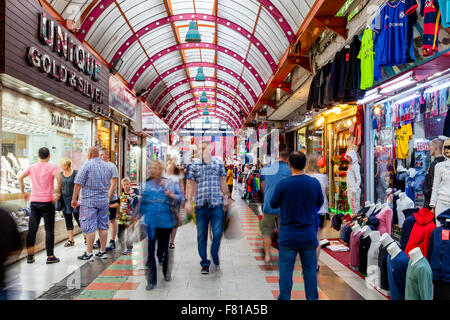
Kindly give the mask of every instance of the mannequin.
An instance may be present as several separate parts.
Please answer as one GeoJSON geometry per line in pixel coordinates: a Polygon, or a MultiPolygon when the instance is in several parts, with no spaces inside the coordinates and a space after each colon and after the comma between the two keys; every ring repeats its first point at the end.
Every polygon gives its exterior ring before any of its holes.
{"type": "Polygon", "coordinates": [[[402,191],[399,195],[399,199],[397,201],[397,206],[398,226],[401,228],[405,219],[405,217],[403,213],[403,210],[407,209],[411,209],[415,207],[414,201],[413,201],[403,192],[402,191]]]}
{"type": "Polygon", "coordinates": [[[380,287],[380,270],[378,264],[379,249],[381,244],[380,241],[380,231],[372,231],[369,235],[371,242],[368,252],[367,273],[367,281],[376,287],[380,287]]]}
{"type": "Polygon", "coordinates": [[[400,248],[396,242],[392,242],[387,248],[389,255],[387,259],[387,271],[390,294],[391,300],[405,300],[406,275],[407,273],[409,258],[400,248]]]}
{"type": "Polygon", "coordinates": [[[386,233],[385,233],[381,235],[380,241],[381,245],[379,249],[378,258],[378,265],[380,272],[380,282],[379,289],[384,290],[387,295],[389,290],[389,285],[387,265],[388,253],[387,248],[390,244],[394,242],[394,241],[390,235],[386,233]]]}
{"type": "Polygon", "coordinates": [[[352,232],[350,238],[350,260],[349,264],[352,269],[354,270],[358,270],[359,264],[359,247],[361,235],[361,230],[362,230],[359,224],[358,223],[354,223],[352,227],[352,232]]]}
{"type": "Polygon", "coordinates": [[[379,211],[382,207],[382,204],[379,202],[378,202],[375,207],[374,213],[375,212],[379,211]]]}
{"type": "Polygon", "coordinates": [[[366,201],[364,205],[364,207],[370,207],[371,203],[370,201],[366,201]]]}
{"type": "Polygon", "coordinates": [[[427,259],[423,255],[420,248],[415,248],[409,252],[409,254],[411,259],[409,263],[406,276],[405,299],[408,300],[433,300],[433,281],[432,283],[433,276],[431,267],[427,259]]]}
{"type": "Polygon", "coordinates": [[[375,204],[371,204],[369,209],[367,213],[366,212],[366,217],[370,217],[370,216],[374,211],[376,206],[375,204]]]}
{"type": "Polygon", "coordinates": [[[394,241],[390,235],[386,233],[384,233],[380,238],[380,242],[382,246],[386,248],[394,241]]]}
{"type": "Polygon", "coordinates": [[[419,247],[412,249],[409,253],[409,255],[411,262],[412,265],[416,263],[421,259],[424,258],[424,257],[419,247]]]}
{"type": "Polygon", "coordinates": [[[445,140],[443,147],[443,151],[442,153],[445,159],[445,160],[439,163],[435,166],[435,170],[433,182],[432,194],[430,202],[430,206],[433,210],[435,214],[437,227],[441,226],[441,222],[437,218],[439,215],[450,207],[450,138],[445,140]]]}
{"type": "Polygon", "coordinates": [[[390,256],[390,259],[394,259],[401,251],[402,253],[402,251],[398,245],[394,242],[389,245],[388,244],[387,250],[390,256]]]}
{"type": "Polygon", "coordinates": [[[370,247],[371,241],[371,239],[369,235],[372,231],[368,226],[364,226],[361,231],[361,234],[359,246],[359,270],[361,274],[365,275],[367,272],[368,252],[370,247]]]}
{"type": "Polygon", "coordinates": [[[360,205],[361,187],[360,189],[361,181],[359,159],[357,154],[354,150],[350,150],[346,156],[346,157],[350,162],[347,172],[346,180],[347,184],[347,195],[351,211],[352,211],[353,216],[360,211],[360,205]]]}

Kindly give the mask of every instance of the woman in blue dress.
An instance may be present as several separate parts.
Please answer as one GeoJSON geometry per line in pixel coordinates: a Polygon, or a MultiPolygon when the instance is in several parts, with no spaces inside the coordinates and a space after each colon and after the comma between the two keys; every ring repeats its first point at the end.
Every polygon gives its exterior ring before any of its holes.
{"type": "Polygon", "coordinates": [[[148,241],[148,258],[147,262],[148,272],[147,276],[148,282],[146,290],[151,290],[157,285],[157,272],[155,255],[156,243],[158,243],[157,248],[157,255],[160,265],[162,262],[162,269],[165,281],[170,281],[171,279],[168,273],[169,258],[168,249],[171,232],[173,227],[175,227],[176,221],[172,209],[172,204],[181,202],[182,198],[179,189],[171,180],[162,177],[164,166],[162,162],[158,161],[152,161],[149,167],[149,177],[144,185],[139,210],[140,215],[144,216],[144,221],[147,229],[148,241]]]}

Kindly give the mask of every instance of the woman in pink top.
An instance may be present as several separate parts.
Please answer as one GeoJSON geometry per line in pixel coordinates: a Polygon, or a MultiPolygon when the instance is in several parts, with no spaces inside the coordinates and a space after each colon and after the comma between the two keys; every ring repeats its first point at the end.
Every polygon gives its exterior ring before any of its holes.
{"type": "Polygon", "coordinates": [[[54,234],[55,212],[55,203],[59,198],[61,194],[61,177],[58,166],[49,163],[50,155],[48,148],[43,147],[38,150],[39,163],[31,164],[19,178],[20,189],[24,197],[25,201],[31,200],[30,207],[31,211],[29,219],[29,227],[26,239],[26,243],[28,252],[27,263],[32,263],[35,261],[34,256],[34,247],[37,233],[41,219],[44,218],[46,239],[47,264],[56,263],[61,261],[54,256],[54,234]],[[24,192],[24,186],[23,179],[30,175],[32,187],[31,196],[24,192]],[[57,189],[55,194],[54,185],[55,177],[57,181],[57,189]]]}

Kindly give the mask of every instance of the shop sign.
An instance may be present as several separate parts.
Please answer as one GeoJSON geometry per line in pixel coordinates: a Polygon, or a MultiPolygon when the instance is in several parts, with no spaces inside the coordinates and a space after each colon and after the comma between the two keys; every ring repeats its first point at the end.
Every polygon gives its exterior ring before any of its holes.
{"type": "Polygon", "coordinates": [[[82,94],[91,98],[95,103],[104,104],[104,93],[92,83],[100,80],[100,63],[84,47],[73,40],[68,32],[64,31],[61,25],[52,20],[48,19],[46,13],[40,13],[39,22],[39,28],[38,32],[41,43],[51,48],[58,57],[51,57],[49,54],[43,53],[38,48],[33,46],[28,48],[28,53],[27,55],[29,63],[51,77],[72,87],[82,94]],[[72,64],[76,71],[72,69],[67,65],[63,63],[60,57],[72,64]],[[93,82],[86,79],[83,74],[89,77],[93,82]]]}
{"type": "Polygon", "coordinates": [[[62,129],[71,130],[73,126],[74,122],[74,118],[70,118],[64,115],[61,115],[57,113],[53,112],[51,115],[51,125],[62,129]]]}
{"type": "Polygon", "coordinates": [[[94,113],[104,117],[109,118],[111,117],[111,111],[109,107],[107,106],[100,106],[95,104],[91,104],[90,107],[90,111],[94,113]]]}
{"type": "Polygon", "coordinates": [[[135,95],[128,89],[124,86],[122,82],[112,75],[109,80],[109,105],[113,108],[126,116],[132,120],[136,122],[136,113],[137,99],[135,95]]]}

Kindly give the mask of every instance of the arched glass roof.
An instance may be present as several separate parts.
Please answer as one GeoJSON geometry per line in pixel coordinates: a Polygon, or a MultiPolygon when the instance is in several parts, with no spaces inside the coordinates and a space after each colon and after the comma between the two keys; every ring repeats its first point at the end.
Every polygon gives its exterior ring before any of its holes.
{"type": "Polygon", "coordinates": [[[149,89],[145,100],[163,114],[172,128],[197,125],[202,115],[202,108],[199,98],[202,92],[206,92],[211,106],[210,117],[234,128],[240,127],[276,69],[279,62],[289,45],[294,43],[296,33],[316,0],[75,0],[47,0],[65,19],[78,21],[77,38],[87,41],[108,63],[120,57],[124,62],[118,71],[128,83],[130,88],[136,90],[149,89]],[[201,43],[185,43],[185,37],[191,21],[196,21],[201,37],[201,43]],[[203,82],[194,81],[198,67],[202,67],[207,80],[203,82]]]}

